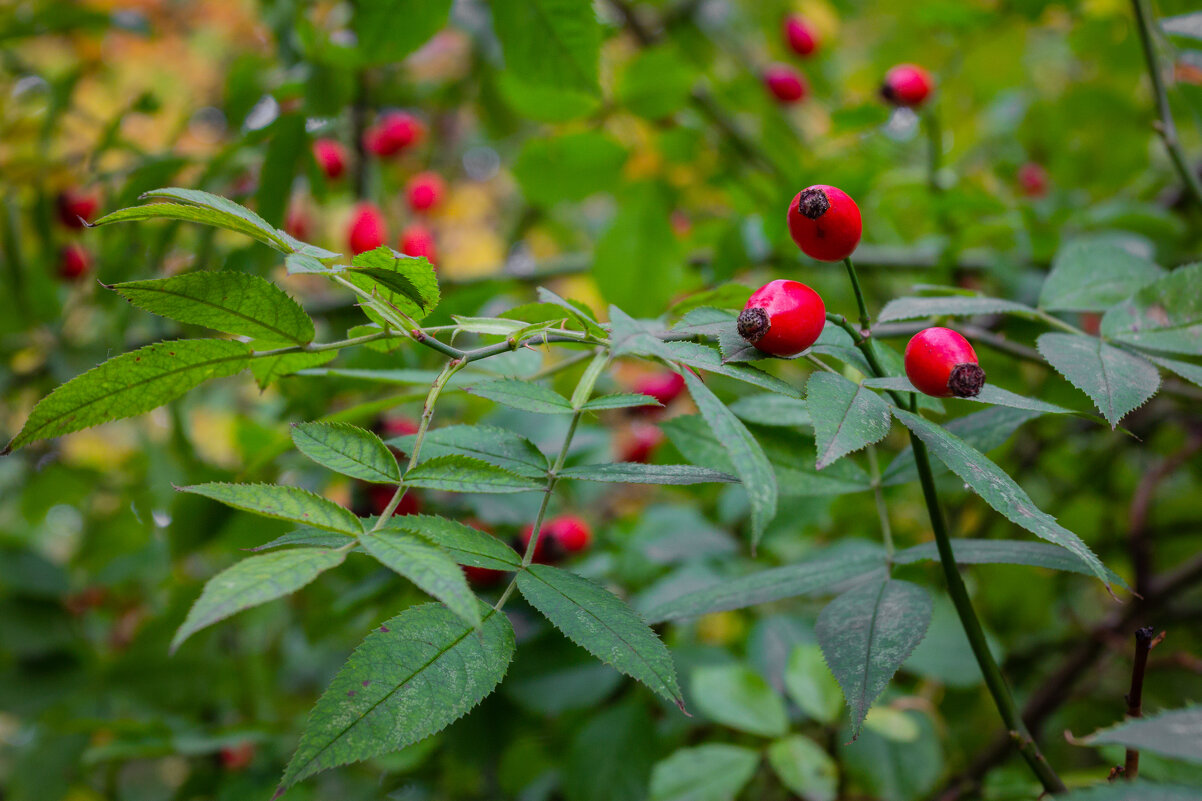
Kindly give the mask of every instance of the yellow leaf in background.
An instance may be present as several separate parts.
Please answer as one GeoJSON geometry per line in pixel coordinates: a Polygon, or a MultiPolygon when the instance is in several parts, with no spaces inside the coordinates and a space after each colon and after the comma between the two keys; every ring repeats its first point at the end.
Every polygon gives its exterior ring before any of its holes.
{"type": "Polygon", "coordinates": [[[496,211],[495,191],[492,184],[476,183],[463,183],[454,185],[448,188],[447,198],[439,214],[442,220],[461,222],[482,221],[494,215],[496,211]]]}
{"type": "Polygon", "coordinates": [[[697,620],[697,636],[700,641],[707,644],[720,646],[729,644],[737,640],[743,635],[745,628],[744,620],[738,613],[731,611],[724,611],[707,614],[697,620]]]}
{"type": "Polygon", "coordinates": [[[240,461],[235,444],[236,419],[233,414],[215,411],[211,408],[198,408],[191,411],[188,418],[188,437],[200,457],[206,461],[219,466],[232,469],[239,466],[240,461]]]}
{"type": "Polygon", "coordinates": [[[824,49],[837,36],[840,24],[838,15],[832,6],[824,0],[804,0],[797,5],[798,10],[817,30],[821,38],[821,44],[824,49]]]}
{"type": "Polygon", "coordinates": [[[562,297],[577,301],[582,303],[594,311],[600,320],[604,321],[608,319],[607,306],[596,285],[592,278],[586,274],[564,277],[551,283],[550,288],[562,297]]]}
{"type": "Polygon", "coordinates": [[[443,228],[444,233],[438,240],[439,259],[437,265],[441,274],[451,278],[468,278],[494,274],[502,270],[505,260],[505,243],[490,227],[461,225],[454,228],[443,228]]]}
{"type": "Polygon", "coordinates": [[[117,421],[66,436],[59,440],[63,461],[74,466],[103,471],[108,471],[120,465],[141,449],[140,424],[132,421],[117,421]]]}

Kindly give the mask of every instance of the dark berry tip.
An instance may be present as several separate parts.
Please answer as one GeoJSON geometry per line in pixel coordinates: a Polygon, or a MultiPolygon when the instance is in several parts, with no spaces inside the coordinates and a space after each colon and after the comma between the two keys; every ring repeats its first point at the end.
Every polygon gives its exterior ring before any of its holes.
{"type": "Polygon", "coordinates": [[[880,96],[886,101],[893,104],[896,100],[896,96],[893,88],[889,82],[886,82],[881,85],[879,92],[880,96]]]}
{"type": "Polygon", "coordinates": [[[746,340],[752,344],[757,343],[768,331],[770,327],[770,318],[764,309],[759,307],[751,307],[743,310],[737,318],[737,332],[746,340]]]}
{"type": "Polygon", "coordinates": [[[985,372],[979,365],[970,363],[962,363],[956,365],[951,372],[948,383],[948,387],[955,396],[965,398],[974,397],[978,395],[985,383],[986,376],[985,372]]]}
{"type": "Polygon", "coordinates": [[[817,219],[827,212],[831,205],[827,194],[821,189],[811,187],[800,193],[798,206],[801,213],[809,219],[817,219]]]}

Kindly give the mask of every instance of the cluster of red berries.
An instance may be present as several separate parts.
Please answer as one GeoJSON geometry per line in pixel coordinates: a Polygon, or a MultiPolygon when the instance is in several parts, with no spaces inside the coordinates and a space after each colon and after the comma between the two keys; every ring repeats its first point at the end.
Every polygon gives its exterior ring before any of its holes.
{"type": "Polygon", "coordinates": [[[684,378],[680,373],[668,370],[658,370],[640,375],[633,383],[632,389],[635,393],[645,395],[655,399],[661,406],[639,407],[629,410],[626,425],[616,429],[614,444],[618,460],[624,462],[647,463],[651,461],[656,450],[662,445],[666,438],[656,421],[662,418],[669,406],[684,393],[686,386],[684,378]]]}
{"type": "MultiPolygon", "coordinates": [[[[739,334],[758,349],[773,356],[790,357],[800,354],[816,342],[826,324],[826,309],[821,296],[810,287],[797,281],[780,279],[769,282],[752,293],[736,322],[739,334]]],[[[788,207],[787,223],[791,236],[802,251],[818,261],[833,262],[850,258],[862,236],[861,214],[853,199],[839,188],[816,184],[799,192],[788,207]]],[[[917,389],[929,395],[941,397],[973,397],[979,393],[986,379],[972,346],[959,334],[947,328],[927,328],[915,335],[907,345],[904,361],[907,376],[917,389]]]]}
{"type": "MultiPolygon", "coordinates": [[[[57,194],[55,206],[59,222],[66,228],[72,231],[82,230],[94,217],[99,207],[100,199],[97,193],[75,188],[68,188],[57,194]]],[[[59,250],[57,270],[60,277],[69,281],[76,281],[91,270],[92,259],[90,254],[83,246],[76,242],[70,242],[59,250]]]]}

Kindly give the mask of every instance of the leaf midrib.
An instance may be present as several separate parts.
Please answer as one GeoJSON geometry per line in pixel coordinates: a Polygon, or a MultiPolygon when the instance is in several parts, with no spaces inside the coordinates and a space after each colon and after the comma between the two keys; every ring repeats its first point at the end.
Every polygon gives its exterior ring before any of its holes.
{"type": "Polygon", "coordinates": [[[284,341],[304,346],[306,340],[237,310],[203,298],[196,297],[179,292],[173,292],[164,287],[153,286],[148,282],[132,282],[123,287],[119,285],[113,288],[120,292],[122,288],[151,293],[158,293],[184,299],[222,311],[276,333],[282,337],[284,341]]]}

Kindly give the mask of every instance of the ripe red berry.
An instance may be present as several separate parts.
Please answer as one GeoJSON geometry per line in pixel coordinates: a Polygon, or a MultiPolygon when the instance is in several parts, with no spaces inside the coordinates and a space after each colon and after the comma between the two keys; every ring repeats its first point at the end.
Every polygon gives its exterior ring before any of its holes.
{"type": "Polygon", "coordinates": [[[73,189],[68,189],[59,193],[56,199],[56,209],[60,221],[64,226],[74,229],[83,229],[85,222],[91,222],[99,206],[99,197],[94,193],[73,189]]]}
{"type": "MultiPolygon", "coordinates": [[[[567,555],[584,551],[590,546],[592,539],[591,529],[585,521],[578,517],[570,515],[562,515],[545,521],[541,528],[538,543],[535,548],[534,561],[544,564],[558,562],[567,555]]],[[[533,526],[529,525],[521,533],[521,543],[523,548],[527,547],[533,534],[533,526]]]]}
{"type": "Polygon", "coordinates": [[[620,461],[627,462],[645,463],[649,462],[655,450],[663,443],[666,438],[662,430],[654,424],[645,422],[633,422],[630,427],[628,436],[622,438],[622,444],[619,456],[620,461]]]}
{"type": "Polygon", "coordinates": [[[380,434],[386,438],[392,438],[416,434],[419,429],[418,423],[409,417],[394,415],[383,418],[380,422],[378,428],[380,434]]]}
{"type": "Polygon", "coordinates": [[[662,406],[667,406],[684,392],[686,385],[683,375],[669,370],[663,370],[644,376],[638,380],[634,388],[634,392],[655,398],[662,406]]]}
{"type": "Polygon", "coordinates": [[[919,332],[910,341],[905,349],[904,362],[906,374],[912,384],[923,393],[937,397],[974,397],[979,393],[985,382],[985,371],[979,366],[977,355],[968,341],[958,333],[947,328],[933,327],[919,332]]]}
{"type": "Polygon", "coordinates": [[[415,223],[406,228],[402,233],[399,244],[399,249],[403,254],[414,257],[425,257],[432,265],[437,263],[437,253],[433,234],[426,226],[415,223]]]}
{"type": "Polygon", "coordinates": [[[407,184],[407,196],[410,207],[414,212],[419,213],[427,211],[440,204],[445,193],[445,181],[435,172],[423,172],[414,176],[407,184]]]}
{"type": "Polygon", "coordinates": [[[347,153],[345,147],[338,141],[326,138],[314,140],[312,147],[314,158],[327,177],[332,180],[336,180],[344,174],[347,162],[347,153]]]}
{"type": "Polygon", "coordinates": [[[800,56],[807,57],[813,54],[820,44],[820,38],[816,29],[803,17],[797,14],[791,14],[785,17],[783,25],[783,31],[786,43],[791,50],[800,56]]]}
{"type": "Polygon", "coordinates": [[[356,209],[351,219],[348,236],[349,247],[355,255],[372,250],[383,245],[386,239],[386,225],[383,214],[378,207],[370,203],[362,203],[356,209]]]}
{"type": "Polygon", "coordinates": [[[795,70],[787,65],[775,64],[766,68],[763,74],[764,83],[777,100],[783,103],[794,103],[803,99],[808,92],[808,87],[804,78],[795,70]]]}
{"type": "Polygon", "coordinates": [[[237,744],[223,747],[220,751],[220,760],[223,768],[232,772],[240,771],[248,767],[253,760],[255,753],[255,746],[253,742],[245,741],[237,744]]]}
{"type": "Polygon", "coordinates": [[[880,90],[883,99],[896,106],[915,107],[920,105],[928,98],[934,87],[934,81],[929,72],[918,66],[911,64],[901,64],[889,69],[880,90]]]}
{"type": "Polygon", "coordinates": [[[1046,196],[1049,188],[1049,175],[1043,166],[1034,162],[1029,162],[1022,165],[1017,172],[1016,178],[1023,195],[1032,198],[1040,198],[1046,196]]]}
{"type": "Polygon", "coordinates": [[[91,264],[91,258],[88,252],[80,244],[72,243],[62,248],[59,255],[58,272],[61,278],[71,281],[77,280],[89,271],[91,264]]]}
{"type": "Polygon", "coordinates": [[[501,581],[506,574],[505,571],[487,568],[464,565],[463,570],[466,578],[471,585],[482,589],[494,586],[501,581]]]}
{"type": "Polygon", "coordinates": [[[820,261],[840,261],[850,256],[859,244],[862,232],[861,216],[858,207],[849,195],[837,188],[825,185],[814,185],[803,190],[791,201],[787,214],[787,223],[791,236],[800,249],[809,256],[820,261]]]}
{"type": "Polygon", "coordinates": [[[824,304],[820,296],[808,286],[796,281],[777,279],[766,284],[752,294],[737,321],[737,327],[741,336],[762,351],[777,356],[787,357],[796,355],[812,345],[822,332],[826,321],[824,304]]]}
{"type": "Polygon", "coordinates": [[[385,157],[397,154],[420,141],[424,134],[424,127],[418,119],[406,112],[395,111],[382,114],[375,124],[366,131],[364,137],[364,146],[370,152],[378,156],[385,157]]]}
{"type": "MultiPolygon", "coordinates": [[[[378,515],[383,513],[396,491],[396,486],[384,484],[369,484],[366,488],[371,514],[378,515]]],[[[409,490],[404,495],[394,512],[395,516],[402,516],[421,513],[422,503],[419,495],[413,490],[409,490]]]]}

